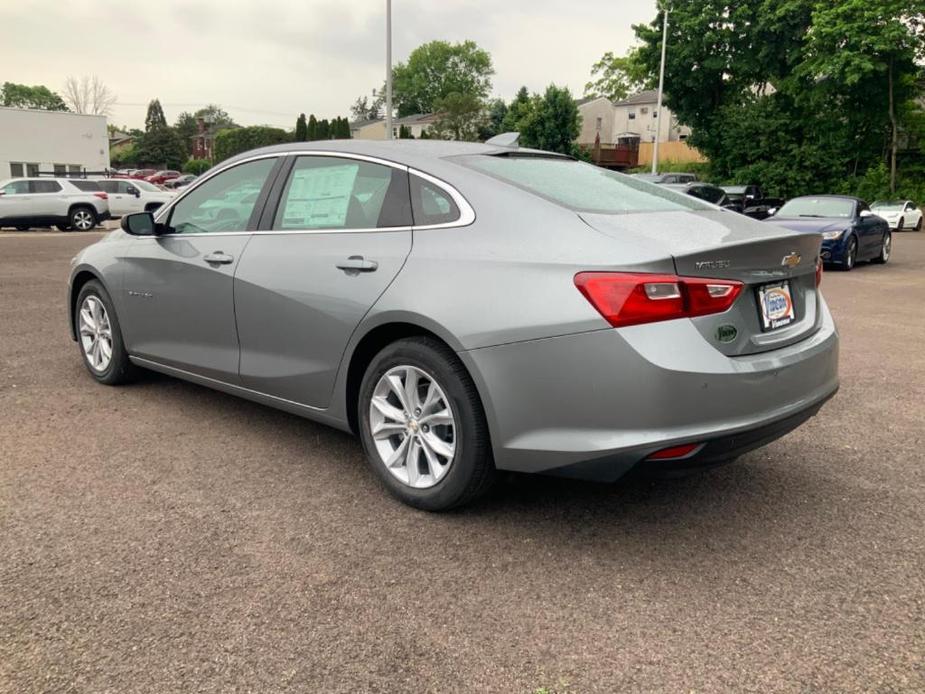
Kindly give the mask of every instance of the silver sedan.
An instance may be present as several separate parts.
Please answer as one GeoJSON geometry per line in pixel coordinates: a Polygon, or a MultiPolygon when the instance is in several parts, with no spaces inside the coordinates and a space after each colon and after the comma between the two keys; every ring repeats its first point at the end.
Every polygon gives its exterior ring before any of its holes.
{"type": "Polygon", "coordinates": [[[441,510],[467,503],[488,490],[499,469],[613,481],[635,467],[678,472],[723,463],[785,434],[812,416],[837,389],[838,334],[820,291],[820,237],[773,227],[670,190],[554,154],[508,146],[429,141],[332,141],[278,146],[245,153],[212,169],[159,211],[126,216],[120,228],[79,254],[72,264],[68,309],[74,338],[91,377],[104,384],[127,383],[141,368],[159,371],[357,433],[373,470],[396,497],[420,509],[441,510]]]}

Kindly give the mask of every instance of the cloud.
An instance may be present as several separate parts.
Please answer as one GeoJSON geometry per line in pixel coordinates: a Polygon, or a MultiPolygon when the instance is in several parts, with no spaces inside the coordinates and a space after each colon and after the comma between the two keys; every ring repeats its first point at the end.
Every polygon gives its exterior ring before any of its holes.
{"type": "MultiPolygon", "coordinates": [[[[264,0],[260,2],[229,2],[225,0],[161,0],[155,3],[126,1],[103,11],[95,0],[71,0],[43,5],[43,13],[30,3],[0,4],[0,25],[5,29],[0,51],[6,81],[44,84],[59,91],[68,75],[96,74],[119,96],[112,122],[138,127],[143,121],[147,101],[160,97],[168,118],[208,103],[220,103],[242,124],[266,123],[291,128],[300,111],[326,117],[345,114],[353,100],[384,81],[385,0],[264,0]],[[75,47],[74,36],[85,37],[75,47]]],[[[431,39],[473,40],[492,54],[495,67],[494,92],[509,99],[522,83],[537,92],[553,81],[580,94],[593,62],[607,50],[624,51],[634,41],[630,24],[648,21],[655,15],[655,0],[503,0],[393,0],[393,60],[404,60],[413,48],[431,39]]]]}

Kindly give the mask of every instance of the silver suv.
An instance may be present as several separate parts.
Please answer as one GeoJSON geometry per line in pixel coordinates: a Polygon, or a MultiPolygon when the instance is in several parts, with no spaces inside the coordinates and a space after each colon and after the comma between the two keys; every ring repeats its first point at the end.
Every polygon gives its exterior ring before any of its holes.
{"type": "Polygon", "coordinates": [[[21,231],[32,227],[53,225],[63,231],[71,230],[88,231],[111,216],[107,193],[101,190],[98,183],[79,179],[53,178],[17,178],[0,182],[0,227],[15,227],[21,231]]]}

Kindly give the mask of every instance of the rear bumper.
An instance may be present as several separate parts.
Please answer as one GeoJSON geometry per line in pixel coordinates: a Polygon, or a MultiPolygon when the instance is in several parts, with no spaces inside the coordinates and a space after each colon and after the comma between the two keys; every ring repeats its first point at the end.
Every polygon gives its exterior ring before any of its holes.
{"type": "Polygon", "coordinates": [[[838,334],[823,301],[821,329],[801,342],[773,351],[741,357],[727,357],[710,345],[687,319],[617,330],[605,330],[468,351],[461,354],[482,394],[492,436],[496,464],[499,469],[554,474],[606,481],[616,479],[661,448],[687,443],[706,443],[696,456],[700,463],[731,458],[777,439],[809,418],[838,390],[838,334]]]}

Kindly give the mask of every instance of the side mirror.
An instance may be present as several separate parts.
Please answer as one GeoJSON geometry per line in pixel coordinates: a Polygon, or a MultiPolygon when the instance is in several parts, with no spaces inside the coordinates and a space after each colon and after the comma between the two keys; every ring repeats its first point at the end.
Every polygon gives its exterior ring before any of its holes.
{"type": "Polygon", "coordinates": [[[873,212],[865,209],[860,212],[859,217],[862,218],[866,218],[874,216],[873,212]]]}
{"type": "Polygon", "coordinates": [[[776,207],[772,207],[768,209],[767,213],[769,217],[774,215],[778,212],[778,208],[776,207]]]}
{"type": "Polygon", "coordinates": [[[139,189],[134,186],[129,186],[128,189],[129,194],[130,194],[136,197],[140,197],[140,193],[139,189]]]}
{"type": "Polygon", "coordinates": [[[120,225],[123,230],[131,235],[140,236],[150,236],[157,235],[157,227],[153,215],[149,212],[140,212],[127,215],[122,217],[120,225]]]}

